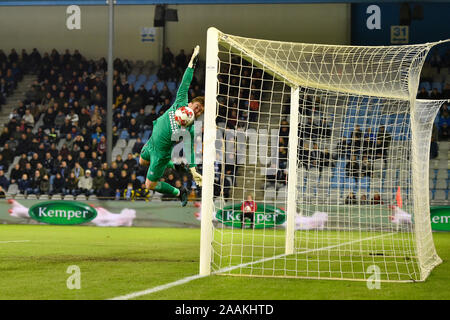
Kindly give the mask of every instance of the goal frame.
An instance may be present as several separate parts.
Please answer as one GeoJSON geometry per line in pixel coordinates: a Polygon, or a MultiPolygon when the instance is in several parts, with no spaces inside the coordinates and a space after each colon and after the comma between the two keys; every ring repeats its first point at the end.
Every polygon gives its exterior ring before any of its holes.
{"type": "MultiPolygon", "coordinates": [[[[219,89],[219,82],[217,76],[218,69],[219,37],[220,31],[212,27],[208,29],[207,36],[205,91],[204,136],[203,171],[202,205],[200,251],[200,276],[207,276],[211,274],[212,253],[213,249],[212,245],[214,233],[213,223],[214,203],[214,163],[216,156],[216,119],[217,97],[219,89]]],[[[298,143],[297,130],[290,130],[289,135],[288,158],[288,177],[287,186],[288,190],[286,208],[285,255],[295,254],[295,216],[299,214],[297,206],[297,155],[298,143]]],[[[283,78],[287,83],[291,83],[290,118],[291,123],[299,123],[299,87],[296,83],[298,79],[290,79],[276,68],[272,68],[274,76],[283,78]]],[[[426,177],[424,181],[428,186],[428,168],[418,168],[416,163],[412,169],[421,169],[413,173],[412,186],[414,194],[419,194],[417,198],[418,202],[429,201],[428,193],[421,195],[417,190],[419,176],[421,181],[426,177]]],[[[431,268],[424,268],[420,265],[420,281],[424,280],[435,266],[443,261],[437,256],[431,268]]],[[[419,82],[418,77],[407,84],[410,92],[416,92],[419,82]]],[[[411,157],[417,157],[417,139],[411,142],[411,157]]],[[[415,230],[416,237],[415,241],[416,251],[421,246],[422,235],[415,230]]],[[[410,101],[412,110],[420,101],[414,99],[410,101]]],[[[424,209],[414,206],[414,213],[424,209]]],[[[449,40],[432,43],[429,48],[435,45],[449,40]]],[[[365,279],[342,279],[338,280],[352,280],[361,281],[365,279]]],[[[388,280],[392,282],[405,282],[403,281],[388,280]]],[[[273,66],[264,65],[269,69],[273,66]]],[[[419,216],[423,218],[423,211],[419,216]]]]}

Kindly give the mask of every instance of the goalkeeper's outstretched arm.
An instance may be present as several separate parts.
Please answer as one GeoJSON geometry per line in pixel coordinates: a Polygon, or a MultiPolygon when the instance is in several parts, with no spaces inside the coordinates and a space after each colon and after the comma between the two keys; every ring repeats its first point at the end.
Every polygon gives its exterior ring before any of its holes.
{"type": "Polygon", "coordinates": [[[195,68],[196,65],[198,61],[198,56],[200,48],[198,44],[194,49],[194,50],[189,63],[188,66],[190,68],[195,68]]]}

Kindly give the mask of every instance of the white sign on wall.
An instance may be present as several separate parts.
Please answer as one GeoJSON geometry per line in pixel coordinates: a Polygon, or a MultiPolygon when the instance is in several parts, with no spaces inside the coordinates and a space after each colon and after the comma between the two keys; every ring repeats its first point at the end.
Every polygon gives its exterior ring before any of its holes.
{"type": "Polygon", "coordinates": [[[142,27],[140,32],[141,42],[155,42],[156,34],[156,28],[152,27],[142,27]]]}

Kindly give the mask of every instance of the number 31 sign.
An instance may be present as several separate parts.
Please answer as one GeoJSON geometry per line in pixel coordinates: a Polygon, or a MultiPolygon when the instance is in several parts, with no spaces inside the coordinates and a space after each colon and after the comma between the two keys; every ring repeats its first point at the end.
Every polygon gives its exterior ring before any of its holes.
{"type": "Polygon", "coordinates": [[[409,42],[409,26],[405,25],[401,26],[391,26],[391,44],[408,44],[409,42]]]}

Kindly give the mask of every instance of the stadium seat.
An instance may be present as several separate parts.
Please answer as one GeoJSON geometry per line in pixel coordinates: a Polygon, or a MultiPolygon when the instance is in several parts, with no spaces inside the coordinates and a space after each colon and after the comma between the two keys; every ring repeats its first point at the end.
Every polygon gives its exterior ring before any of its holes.
{"type": "Polygon", "coordinates": [[[56,194],[52,196],[51,199],[54,200],[61,200],[62,198],[63,197],[59,194],[56,194]]]}
{"type": "Polygon", "coordinates": [[[438,164],[438,168],[441,169],[447,169],[448,167],[448,160],[446,159],[442,159],[440,160],[439,160],[438,164]]]}
{"type": "Polygon", "coordinates": [[[136,143],[136,139],[129,139],[128,144],[127,142],[127,147],[129,148],[133,148],[134,144],[136,143]]]}
{"type": "Polygon", "coordinates": [[[432,178],[430,178],[429,181],[429,188],[431,189],[435,189],[436,181],[436,179],[432,178]]]}
{"type": "Polygon", "coordinates": [[[139,80],[135,82],[134,87],[134,91],[137,92],[140,88],[143,84],[144,86],[145,81],[139,81],[139,80]]]}
{"type": "Polygon", "coordinates": [[[448,188],[448,186],[447,179],[443,179],[440,178],[436,179],[435,188],[436,189],[440,189],[447,190],[448,188]]]}
{"type": "Polygon", "coordinates": [[[341,189],[337,188],[331,188],[329,191],[329,198],[331,203],[340,203],[341,199],[341,189]]]}
{"type": "Polygon", "coordinates": [[[87,199],[85,195],[83,194],[79,195],[76,197],[77,202],[78,201],[86,201],[87,199]]]}
{"type": "Polygon", "coordinates": [[[434,195],[434,200],[439,201],[443,201],[447,200],[447,195],[448,191],[446,190],[442,190],[436,189],[435,196],[434,195]]]}
{"type": "Polygon", "coordinates": [[[276,189],[274,187],[270,187],[265,190],[264,197],[265,201],[271,201],[275,200],[276,196],[276,189]]]}
{"type": "Polygon", "coordinates": [[[145,181],[145,177],[143,176],[137,176],[136,178],[142,183],[146,182],[145,181]]]}
{"type": "Polygon", "coordinates": [[[156,83],[158,91],[161,91],[163,88],[165,84],[163,81],[157,81],[156,83]]]}
{"type": "Polygon", "coordinates": [[[145,114],[149,114],[154,107],[153,105],[146,105],[145,108],[145,114]]]}
{"type": "Polygon", "coordinates": [[[170,91],[174,94],[175,94],[177,87],[176,83],[172,81],[171,81],[167,83],[167,85],[170,91]]]}
{"type": "Polygon", "coordinates": [[[114,148],[111,153],[112,159],[116,159],[116,158],[119,154],[121,157],[123,153],[123,149],[121,148],[114,148]]]}
{"type": "Polygon", "coordinates": [[[127,146],[127,142],[125,138],[122,138],[118,139],[115,147],[121,148],[125,148],[127,146]]]}
{"type": "Polygon", "coordinates": [[[438,92],[442,93],[442,82],[432,82],[432,89],[435,89],[436,88],[438,92]]]}
{"type": "Polygon", "coordinates": [[[126,141],[129,137],[128,131],[125,129],[123,129],[120,134],[120,139],[125,139],[126,141]]]}
{"type": "Polygon", "coordinates": [[[143,135],[142,138],[142,142],[146,143],[143,141],[145,140],[146,142],[149,138],[151,134],[151,130],[145,130],[143,135]]]}
{"type": "Polygon", "coordinates": [[[439,141],[438,144],[440,152],[444,151],[448,151],[450,148],[450,141],[439,141]]]}
{"type": "Polygon", "coordinates": [[[425,88],[427,91],[431,91],[431,84],[427,81],[423,82],[421,82],[419,86],[419,89],[425,88]]]}
{"type": "Polygon", "coordinates": [[[151,68],[147,66],[144,66],[141,71],[142,74],[146,76],[146,78],[150,75],[151,71],[151,68]]]}
{"type": "Polygon", "coordinates": [[[15,195],[18,193],[19,193],[18,185],[14,183],[15,184],[10,184],[10,186],[8,188],[7,193],[15,195]]]}
{"type": "Polygon", "coordinates": [[[363,193],[364,194],[368,193],[370,190],[370,177],[365,176],[360,179],[359,180],[357,186],[359,191],[363,193]]]}
{"type": "Polygon", "coordinates": [[[287,199],[288,192],[287,191],[287,187],[283,187],[279,189],[277,193],[277,200],[280,201],[286,201],[287,199]]]}
{"type": "Polygon", "coordinates": [[[127,78],[127,82],[130,84],[134,84],[136,81],[136,75],[134,74],[129,74],[127,78]]]}
{"type": "Polygon", "coordinates": [[[144,87],[147,91],[150,91],[154,83],[154,81],[148,80],[149,81],[145,82],[144,87]]]}

